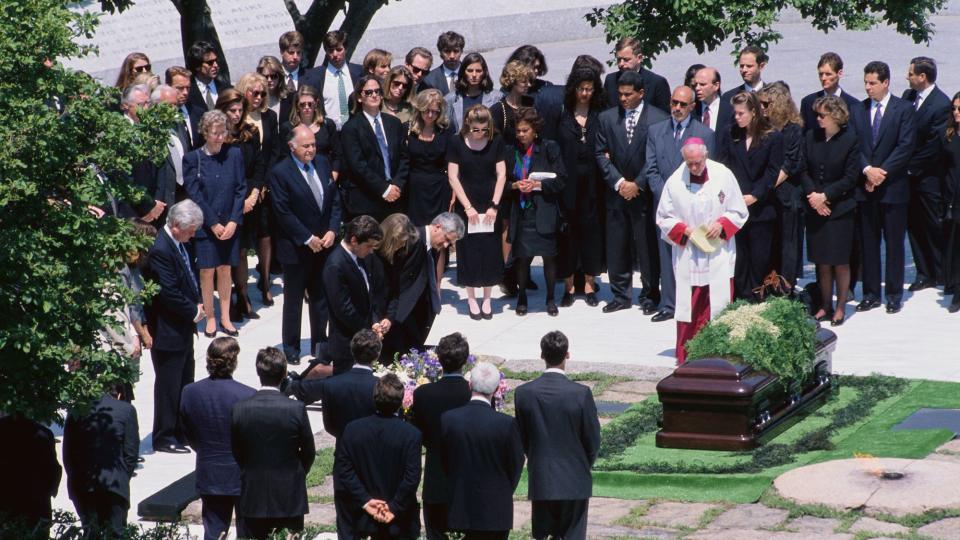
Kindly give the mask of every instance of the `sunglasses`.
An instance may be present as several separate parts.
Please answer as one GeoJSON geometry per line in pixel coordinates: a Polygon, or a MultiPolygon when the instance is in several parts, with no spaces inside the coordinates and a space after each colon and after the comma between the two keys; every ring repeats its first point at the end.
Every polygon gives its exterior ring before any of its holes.
{"type": "Polygon", "coordinates": [[[410,66],[410,70],[415,74],[424,74],[428,72],[428,70],[414,66],[410,66]]]}
{"type": "Polygon", "coordinates": [[[953,108],[953,110],[958,111],[960,111],[960,105],[954,105],[953,108]]]}
{"type": "Polygon", "coordinates": [[[280,78],[278,74],[260,74],[268,80],[277,80],[280,78]]]}
{"type": "Polygon", "coordinates": [[[140,73],[152,72],[151,71],[152,67],[149,63],[147,64],[133,67],[133,72],[140,73]]]}
{"type": "Polygon", "coordinates": [[[301,102],[297,104],[299,108],[310,108],[312,109],[316,107],[316,103],[314,102],[301,102]]]}
{"type": "Polygon", "coordinates": [[[250,91],[249,93],[254,97],[264,97],[267,95],[265,91],[250,91]]]}
{"type": "Polygon", "coordinates": [[[816,116],[818,119],[824,119],[828,117],[828,115],[824,113],[820,112],[818,112],[817,111],[816,116]]]}
{"type": "Polygon", "coordinates": [[[202,62],[204,65],[211,66],[218,64],[218,59],[214,58],[216,59],[206,60],[202,62]]]}
{"type": "Polygon", "coordinates": [[[409,83],[404,81],[401,81],[395,80],[391,82],[391,87],[404,88],[409,87],[409,83]]]}
{"type": "Polygon", "coordinates": [[[691,103],[682,101],[676,100],[671,100],[671,106],[675,106],[686,107],[690,105],[690,104],[691,103]]]}
{"type": "Polygon", "coordinates": [[[468,131],[471,133],[488,133],[490,132],[490,128],[472,128],[468,131]]]}
{"type": "Polygon", "coordinates": [[[769,107],[771,104],[771,102],[769,101],[760,101],[760,106],[765,109],[769,107]]]}
{"type": "Polygon", "coordinates": [[[382,90],[378,88],[379,89],[366,89],[361,91],[361,93],[364,97],[381,96],[382,94],[382,90]]]}

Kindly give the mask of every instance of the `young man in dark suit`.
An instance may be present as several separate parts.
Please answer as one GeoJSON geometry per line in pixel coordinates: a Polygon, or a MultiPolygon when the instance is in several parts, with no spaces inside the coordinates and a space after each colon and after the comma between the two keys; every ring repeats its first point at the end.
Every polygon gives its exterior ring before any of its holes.
{"type": "Polygon", "coordinates": [[[840,87],[839,83],[843,75],[843,62],[841,57],[833,52],[827,52],[820,56],[817,67],[818,76],[822,90],[810,94],[801,99],[800,110],[804,131],[817,128],[816,113],[813,108],[814,103],[817,99],[826,95],[840,96],[846,104],[850,111],[859,105],[860,101],[840,87]]]}
{"type": "Polygon", "coordinates": [[[557,330],[545,335],[541,341],[541,355],[546,365],[546,371],[538,378],[517,388],[515,397],[516,417],[528,462],[528,497],[532,503],[532,517],[533,539],[560,538],[571,540],[586,539],[588,501],[592,494],[591,468],[597,457],[600,443],[600,427],[595,404],[590,388],[568,380],[565,370],[569,344],[565,335],[557,330]],[[561,476],[554,471],[565,471],[561,476]]]}
{"type": "Polygon", "coordinates": [[[52,521],[52,511],[51,498],[56,496],[62,476],[62,469],[57,458],[56,439],[51,430],[19,413],[0,416],[0,440],[7,442],[0,449],[0,475],[9,488],[0,490],[0,517],[6,525],[20,521],[26,531],[33,531],[36,538],[49,538],[52,521]],[[9,486],[18,486],[10,490],[9,486]]]}
{"type": "Polygon", "coordinates": [[[122,400],[122,385],[116,385],[92,404],[88,414],[81,416],[70,411],[64,425],[63,444],[63,462],[67,477],[68,495],[74,504],[84,529],[90,538],[120,538],[126,525],[130,499],[130,480],[137,464],[139,441],[137,414],[133,406],[122,400]]]}
{"type": "Polygon", "coordinates": [[[344,165],[340,181],[345,194],[345,206],[349,217],[367,214],[380,221],[392,213],[403,212],[402,193],[408,176],[408,162],[405,138],[406,134],[399,119],[391,115],[381,114],[380,109],[383,97],[382,82],[373,75],[365,75],[356,83],[354,96],[359,110],[342,128],[341,139],[344,155],[344,165]]]}
{"type": "Polygon", "coordinates": [[[203,222],[203,215],[199,206],[188,198],[170,207],[166,224],[158,233],[154,244],[149,253],[144,276],[159,285],[159,292],[146,307],[147,322],[154,338],[151,354],[155,373],[154,398],[153,449],[159,452],[188,453],[178,420],[182,388],[194,381],[194,337],[196,333],[196,323],[204,317],[198,284],[192,258],[186,245],[203,222]]]}
{"type": "Polygon", "coordinates": [[[463,36],[453,31],[447,31],[438,36],[437,47],[442,61],[441,65],[431,71],[424,78],[424,82],[428,87],[438,89],[444,96],[455,91],[456,82],[461,62],[461,57],[465,47],[465,40],[463,36]]]}
{"type": "Polygon", "coordinates": [[[464,534],[464,539],[507,539],[513,526],[513,494],[519,482],[524,462],[523,448],[517,422],[510,416],[493,410],[491,401],[500,383],[500,372],[492,363],[480,362],[470,371],[471,401],[466,405],[443,413],[441,417],[441,436],[444,443],[442,463],[450,483],[450,501],[448,513],[448,529],[464,534]]]}
{"type": "MultiPolygon", "coordinates": [[[[225,81],[216,81],[219,74],[219,56],[214,45],[205,41],[197,41],[187,51],[185,56],[187,69],[192,73],[192,79],[189,91],[187,106],[192,115],[202,116],[203,113],[214,109],[220,92],[230,87],[225,81]]],[[[194,143],[197,148],[202,144],[195,140],[194,143]]]]}
{"type": "Polygon", "coordinates": [[[308,308],[311,333],[311,352],[316,352],[317,346],[327,342],[326,330],[328,315],[327,300],[322,288],[322,273],[325,262],[335,243],[342,217],[339,191],[332,177],[330,167],[325,156],[317,155],[314,135],[308,127],[300,125],[291,132],[292,138],[287,142],[290,153],[272,169],[268,177],[274,214],[278,225],[275,240],[278,261],[283,265],[284,290],[282,330],[283,350],[290,364],[300,364],[300,351],[302,306],[305,293],[309,293],[308,308]]]}
{"type": "Polygon", "coordinates": [[[426,80],[430,72],[433,62],[433,58],[432,54],[427,48],[417,46],[411,49],[405,56],[405,66],[411,73],[413,77],[413,83],[416,94],[432,87],[426,80]]]}
{"type": "Polygon", "coordinates": [[[281,393],[279,387],[286,374],[286,358],[280,350],[270,347],[258,351],[256,369],[261,385],[260,390],[251,397],[236,403],[232,409],[231,428],[231,450],[241,472],[241,491],[236,509],[238,538],[266,539],[273,531],[284,529],[295,533],[304,530],[304,516],[308,511],[305,477],[315,458],[314,437],[304,404],[290,399],[281,393]]]}
{"type": "Polygon", "coordinates": [[[306,84],[316,89],[322,95],[326,115],[334,121],[338,130],[342,129],[350,116],[349,94],[354,90],[355,84],[363,75],[362,66],[347,61],[346,50],[348,45],[346,32],[339,30],[333,30],[326,33],[323,39],[323,46],[325,57],[321,65],[306,72],[298,84],[306,84]]]}
{"type": "Polygon", "coordinates": [[[762,78],[762,72],[769,60],[767,53],[759,47],[753,45],[749,45],[740,50],[738,64],[739,72],[743,81],[743,84],[730,89],[722,95],[721,99],[729,103],[733,96],[743,91],[751,92],[755,92],[761,89],[764,85],[762,78]]]}
{"type": "Polygon", "coordinates": [[[693,80],[694,90],[697,97],[697,105],[693,113],[694,118],[712,130],[717,138],[728,135],[733,115],[733,110],[730,101],[721,98],[721,79],[718,69],[711,67],[704,67],[697,71],[693,80]]]}
{"type": "Polygon", "coordinates": [[[665,78],[643,67],[643,55],[639,39],[632,37],[624,37],[615,46],[616,60],[619,71],[609,73],[604,80],[604,89],[607,99],[607,107],[616,108],[620,101],[619,96],[620,77],[625,73],[630,72],[638,73],[644,81],[643,87],[646,93],[645,103],[657,108],[665,113],[669,112],[670,88],[665,78]]]}
{"type": "Polygon", "coordinates": [[[240,348],[235,338],[229,337],[218,337],[211,342],[207,350],[206,367],[209,377],[187,385],[183,391],[180,406],[180,416],[186,438],[196,453],[196,489],[202,501],[202,517],[205,540],[218,540],[229,531],[232,515],[241,491],[240,470],[229,450],[231,446],[230,419],[233,405],[240,401],[251,397],[256,393],[254,389],[233,379],[231,374],[235,371],[240,348]]]}
{"type": "Polygon", "coordinates": [[[909,288],[912,292],[935,286],[943,280],[942,260],[945,243],[944,230],[941,221],[943,203],[942,188],[944,169],[939,161],[945,132],[952,113],[950,98],[935,84],[937,77],[937,65],[931,57],[916,57],[911,60],[907,77],[910,88],[903,93],[903,99],[913,105],[916,134],[916,145],[907,167],[907,173],[910,192],[908,214],[908,234],[916,270],[916,278],[909,288]]]}
{"type": "Polygon", "coordinates": [[[861,140],[861,158],[862,180],[855,193],[858,202],[861,239],[863,298],[856,311],[868,311],[881,305],[881,234],[886,249],[885,270],[883,274],[888,314],[901,311],[905,266],[904,239],[907,220],[909,189],[907,170],[915,145],[914,111],[911,104],[889,93],[890,75],[889,65],[874,60],[864,67],[864,85],[868,96],[851,115],[861,140]]]}
{"type": "Polygon", "coordinates": [[[637,72],[628,71],[621,74],[618,87],[620,106],[601,112],[599,119],[595,156],[608,188],[606,205],[607,251],[610,284],[614,299],[603,308],[604,314],[630,308],[632,304],[632,281],[635,265],[639,266],[643,286],[640,301],[644,314],[651,315],[656,312],[661,297],[658,289],[659,265],[656,245],[658,234],[652,223],[653,200],[649,191],[642,188],[647,137],[650,126],[667,119],[668,115],[657,108],[645,105],[645,82],[637,72]]]}
{"type": "MultiPolygon", "coordinates": [[[[640,182],[642,188],[651,192],[653,199],[653,208],[657,209],[666,180],[685,162],[680,151],[685,140],[694,137],[702,139],[710,152],[714,151],[714,132],[692,117],[691,113],[695,106],[694,91],[688,87],[679,85],[673,92],[670,106],[671,118],[652,125],[646,141],[646,169],[640,182]]],[[[661,301],[658,311],[650,318],[654,323],[673,319],[676,299],[676,284],[673,272],[672,247],[667,241],[658,235],[657,245],[661,285],[661,301]]]]}
{"type": "Polygon", "coordinates": [[[337,513],[337,530],[339,538],[357,538],[369,536],[375,538],[418,539],[420,531],[419,508],[416,494],[421,475],[420,432],[397,416],[403,400],[404,385],[395,374],[388,374],[376,381],[372,398],[376,406],[376,414],[355,420],[347,426],[337,444],[333,474],[335,483],[344,488],[335,494],[337,513]]]}
{"type": "Polygon", "coordinates": [[[321,357],[322,362],[332,365],[334,374],[345,372],[350,369],[353,363],[350,348],[351,338],[362,329],[372,329],[382,335],[389,332],[391,325],[390,320],[378,316],[383,312],[382,301],[374,296],[379,287],[376,274],[371,271],[372,254],[382,237],[382,232],[377,221],[369,216],[358,216],[346,224],[343,240],[334,248],[323,269],[323,287],[329,310],[330,335],[326,351],[321,357]]]}
{"type": "Polygon", "coordinates": [[[443,469],[441,457],[444,451],[445,442],[441,435],[441,416],[447,411],[466,405],[471,397],[470,387],[461,372],[470,354],[467,340],[458,332],[441,338],[435,352],[443,369],[443,375],[438,381],[418,387],[414,392],[414,398],[411,410],[413,424],[421,431],[426,452],[422,493],[425,534],[428,540],[446,540],[447,519],[450,497],[449,482],[443,469]]]}

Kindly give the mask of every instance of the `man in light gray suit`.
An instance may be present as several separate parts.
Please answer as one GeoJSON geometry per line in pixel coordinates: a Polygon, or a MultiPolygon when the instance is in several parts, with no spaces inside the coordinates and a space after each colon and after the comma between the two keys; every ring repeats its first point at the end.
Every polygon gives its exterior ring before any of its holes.
{"type": "MultiPolygon", "coordinates": [[[[712,130],[690,115],[695,107],[694,90],[685,86],[678,86],[672,93],[670,104],[671,118],[651,126],[646,143],[646,169],[643,176],[643,188],[651,190],[654,200],[654,208],[658,207],[664,185],[673,172],[684,163],[680,150],[684,141],[691,137],[698,137],[704,141],[710,154],[714,151],[714,134],[712,130]]],[[[652,316],[651,321],[658,322],[673,319],[676,295],[676,286],[673,272],[671,246],[663,238],[658,236],[661,288],[661,301],[658,312],[652,316]]]]}

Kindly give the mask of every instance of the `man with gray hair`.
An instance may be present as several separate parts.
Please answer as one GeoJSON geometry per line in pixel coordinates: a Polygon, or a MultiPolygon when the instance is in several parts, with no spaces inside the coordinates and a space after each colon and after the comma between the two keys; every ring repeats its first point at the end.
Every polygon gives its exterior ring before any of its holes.
{"type": "Polygon", "coordinates": [[[136,85],[132,85],[124,90],[121,100],[121,108],[125,117],[131,124],[139,124],[138,111],[149,106],[151,97],[151,92],[149,86],[141,83],[136,85]]]}
{"type": "Polygon", "coordinates": [[[501,376],[498,367],[486,362],[480,362],[468,373],[472,396],[469,404],[447,411],[441,417],[441,433],[445,443],[442,455],[443,466],[449,480],[450,500],[447,526],[450,531],[464,533],[464,539],[507,539],[513,526],[513,494],[519,482],[524,462],[524,454],[518,424],[512,417],[494,410],[491,401],[500,384],[501,376]]]}
{"type": "Polygon", "coordinates": [[[707,158],[707,149],[703,139],[692,137],[686,140],[681,150],[685,162],[667,179],[656,213],[656,222],[662,234],[672,246],[672,257],[676,286],[676,308],[677,332],[676,355],[678,363],[684,363],[686,356],[684,346],[711,318],[715,316],[731,301],[736,253],[735,234],[746,224],[748,213],[736,178],[726,166],[707,158]]]}
{"type": "MultiPolygon", "coordinates": [[[[133,182],[144,189],[141,199],[133,205],[138,216],[158,228],[162,227],[166,219],[165,210],[177,200],[178,186],[181,192],[183,183],[182,162],[185,152],[189,150],[189,143],[185,146],[177,131],[182,128],[182,122],[178,122],[177,127],[171,130],[168,142],[168,153],[161,165],[157,165],[150,159],[146,159],[133,167],[133,182]]],[[[164,103],[176,109],[178,98],[177,90],[169,85],[158,85],[150,95],[151,106],[164,103]]]]}
{"type": "Polygon", "coordinates": [[[193,340],[196,333],[196,323],[204,317],[193,260],[185,245],[203,223],[202,211],[196,203],[188,199],[172,206],[167,217],[167,222],[159,232],[149,254],[144,275],[159,285],[159,292],[146,307],[147,320],[154,337],[151,355],[155,373],[154,398],[153,449],[158,452],[188,453],[184,436],[178,422],[181,392],[184,386],[194,381],[194,359],[193,340]]]}

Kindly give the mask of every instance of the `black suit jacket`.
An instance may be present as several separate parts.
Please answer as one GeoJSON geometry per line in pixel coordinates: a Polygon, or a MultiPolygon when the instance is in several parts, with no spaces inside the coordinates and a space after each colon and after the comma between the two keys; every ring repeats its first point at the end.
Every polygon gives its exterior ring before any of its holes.
{"type": "Polygon", "coordinates": [[[528,462],[528,499],[533,500],[572,500],[589,499],[592,494],[592,479],[590,471],[599,451],[600,439],[600,427],[592,392],[588,387],[571,381],[563,374],[551,372],[518,387],[515,395],[516,417],[528,462]]]}
{"type": "Polygon", "coordinates": [[[305,243],[311,235],[321,238],[328,232],[339,233],[342,213],[339,191],[332,178],[327,160],[324,156],[317,155],[311,163],[321,181],[323,193],[322,200],[323,208],[319,208],[311,190],[292,155],[288,154],[286,158],[273,167],[268,176],[268,183],[271,195],[270,199],[277,224],[275,240],[278,260],[283,264],[304,264],[311,258],[317,256],[305,243]]]}
{"type": "Polygon", "coordinates": [[[18,415],[13,415],[0,418],[0,440],[8,442],[0,448],[0,474],[8,488],[0,490],[0,515],[8,518],[21,518],[28,522],[33,523],[40,519],[50,519],[52,510],[51,497],[56,496],[62,475],[62,469],[57,459],[56,440],[51,430],[34,421],[18,415]]]}
{"type": "Polygon", "coordinates": [[[422,80],[429,88],[433,88],[438,90],[445,96],[456,88],[450,88],[443,72],[443,66],[441,65],[431,70],[422,80]]]}
{"type": "Polygon", "coordinates": [[[346,427],[342,437],[338,439],[334,467],[335,485],[339,484],[341,490],[348,492],[353,503],[348,510],[354,514],[355,532],[362,536],[401,538],[419,538],[419,508],[416,491],[420,482],[421,468],[420,452],[421,434],[417,429],[395,416],[386,417],[378,414],[356,420],[346,427]],[[384,525],[373,520],[361,507],[372,498],[384,500],[395,517],[389,524],[384,525]]]}
{"type": "MultiPolygon", "coordinates": [[[[370,328],[375,321],[376,314],[372,296],[368,290],[360,270],[342,245],[336,245],[329,255],[323,270],[323,286],[329,310],[329,336],[326,354],[332,360],[336,373],[350,368],[353,362],[350,350],[350,342],[354,334],[361,329],[370,328]]],[[[368,278],[370,282],[371,290],[376,290],[375,275],[368,264],[368,278]]]]}
{"type": "MultiPolygon", "coordinates": [[[[733,113],[732,106],[729,101],[720,97],[720,99],[716,121],[716,128],[714,132],[717,138],[719,144],[721,135],[728,133],[732,123],[733,113]]],[[[702,102],[698,102],[692,114],[693,118],[702,123],[703,123],[703,111],[704,107],[702,102]]]]}
{"type": "Polygon", "coordinates": [[[749,220],[755,222],[773,220],[777,216],[773,192],[775,183],[783,163],[783,148],[782,135],[778,132],[771,132],[761,141],[753,140],[748,151],[740,133],[732,133],[720,138],[717,145],[721,145],[722,160],[736,177],[743,195],[752,195],[758,200],[748,207],[749,213],[749,220]]]}
{"type": "Polygon", "coordinates": [[[173,240],[162,228],[149,252],[144,275],[159,285],[159,293],[150,300],[145,309],[149,326],[154,337],[154,349],[165,351],[181,351],[192,347],[196,326],[194,319],[197,315],[197,305],[201,302],[199,290],[194,284],[200,282],[190,277],[196,275],[192,258],[190,267],[186,266],[173,240]]]}
{"type": "Polygon", "coordinates": [[[233,456],[241,471],[241,493],[235,508],[238,516],[257,518],[295,517],[308,513],[305,478],[315,458],[314,438],[304,404],[290,399],[278,391],[262,389],[251,397],[238,402],[233,406],[231,424],[231,445],[233,456]]]}
{"type": "MultiPolygon", "coordinates": [[[[818,128],[807,132],[805,136],[803,153],[805,158],[804,169],[801,179],[803,190],[806,195],[813,193],[823,193],[830,205],[831,213],[827,219],[834,219],[853,210],[856,205],[853,195],[854,189],[861,174],[859,140],[856,133],[850,128],[844,129],[826,142],[823,130],[818,128]]],[[[808,212],[816,212],[804,201],[808,212]]]]}
{"type": "MultiPolygon", "coordinates": [[[[316,89],[320,95],[322,101],[325,77],[325,72],[328,66],[328,60],[325,58],[321,65],[308,70],[299,78],[299,85],[307,84],[316,89]]],[[[346,66],[351,78],[351,82],[354,84],[363,76],[363,69],[361,65],[349,62],[347,62],[346,66]]],[[[348,97],[352,92],[353,88],[347,88],[348,97]]]]}
{"type": "Polygon", "coordinates": [[[441,433],[445,443],[442,456],[444,469],[450,482],[451,497],[448,509],[448,528],[453,531],[507,531],[513,528],[513,494],[518,484],[524,464],[523,448],[517,422],[510,416],[494,411],[489,403],[473,400],[466,405],[446,412],[441,416],[441,433]]]}
{"type": "Polygon", "coordinates": [[[67,477],[68,494],[73,501],[79,496],[91,493],[109,492],[130,501],[129,487],[131,475],[136,468],[140,441],[136,411],[132,405],[105,394],[91,405],[89,413],[83,417],[70,412],[64,425],[63,446],[63,459],[67,477]]]}
{"type": "MultiPolygon", "coordinates": [[[[914,114],[915,140],[915,148],[907,166],[907,174],[912,177],[934,177],[938,179],[943,175],[939,160],[943,145],[945,132],[952,115],[951,102],[949,97],[936,85],[914,114]]],[[[909,104],[913,103],[916,98],[916,90],[908,89],[903,94],[903,100],[909,104]]],[[[937,179],[935,188],[939,191],[939,183],[937,179]]]]}
{"type": "Polygon", "coordinates": [[[441,457],[445,442],[441,435],[441,417],[444,412],[466,405],[469,401],[471,394],[469,384],[464,377],[457,375],[443,376],[436,383],[431,383],[418,387],[414,392],[414,400],[411,408],[412,422],[422,433],[424,446],[426,450],[422,496],[425,503],[449,503],[450,494],[447,479],[443,469],[441,457]]]}
{"type": "MultiPolygon", "coordinates": [[[[639,72],[644,82],[644,103],[652,105],[665,113],[669,113],[671,93],[667,80],[663,77],[645,68],[641,68],[639,72]]],[[[604,80],[604,89],[608,107],[615,108],[619,106],[618,82],[622,71],[608,73],[604,80]]]]}
{"type": "Polygon", "coordinates": [[[595,156],[608,189],[608,203],[642,207],[644,202],[649,204],[652,200],[649,191],[630,201],[624,201],[615,191],[616,182],[621,178],[641,184],[646,162],[646,141],[650,126],[669,118],[667,114],[656,108],[644,105],[634,130],[632,141],[628,145],[626,131],[624,109],[620,107],[606,110],[600,114],[595,156]]]}
{"type": "MultiPolygon", "coordinates": [[[[816,119],[816,114],[813,108],[815,101],[826,94],[825,90],[822,90],[809,94],[801,100],[800,111],[803,122],[803,128],[805,132],[819,127],[816,119]]],[[[845,90],[841,90],[840,98],[845,102],[849,112],[860,104],[860,100],[856,98],[845,90]]]]}
{"type": "MultiPolygon", "coordinates": [[[[205,101],[203,95],[200,91],[195,77],[191,75],[190,86],[186,105],[191,116],[202,117],[203,114],[209,110],[205,101]]],[[[200,147],[203,143],[198,130],[194,130],[194,148],[200,147]]],[[[224,85],[219,79],[215,82],[218,94],[232,87],[229,85],[224,85]]]]}
{"type": "Polygon", "coordinates": [[[231,452],[230,418],[233,405],[256,394],[256,390],[231,378],[217,379],[206,378],[185,386],[181,395],[179,415],[184,435],[196,454],[196,488],[199,495],[216,495],[239,496],[241,492],[240,470],[231,452]]]}
{"type": "MultiPolygon", "coordinates": [[[[425,238],[421,237],[409,242],[404,248],[396,253],[393,264],[383,261],[387,291],[386,317],[394,323],[399,323],[406,320],[422,296],[434,294],[429,288],[436,287],[435,269],[428,255],[425,238]]],[[[439,314],[439,292],[433,299],[428,301],[434,315],[439,314]],[[434,310],[434,300],[436,305],[434,310]]],[[[425,234],[421,226],[421,234],[425,234]]]]}
{"type": "Polygon", "coordinates": [[[290,388],[292,395],[307,404],[322,401],[324,430],[336,438],[340,438],[346,425],[354,420],[375,414],[373,394],[378,379],[371,370],[355,366],[346,371],[325,379],[309,379],[292,382],[290,388]]]}
{"type": "Polygon", "coordinates": [[[344,156],[344,163],[340,184],[345,191],[346,207],[351,215],[369,214],[380,216],[395,212],[402,211],[401,199],[390,204],[383,198],[383,194],[392,183],[404,191],[408,173],[408,162],[406,140],[406,132],[398,118],[385,114],[379,114],[388,148],[391,178],[388,182],[384,172],[384,162],[376,135],[365,115],[361,112],[346,122],[341,131],[341,139],[344,156]]]}
{"type": "MultiPolygon", "coordinates": [[[[556,178],[542,181],[541,191],[535,191],[529,194],[533,199],[537,233],[544,235],[552,235],[557,234],[561,220],[561,201],[567,180],[566,171],[559,146],[553,140],[541,140],[535,143],[528,173],[539,172],[551,172],[557,174],[556,178]]],[[[510,243],[515,242],[519,227],[520,217],[520,191],[512,190],[510,198],[511,202],[508,239],[510,243]]],[[[517,148],[509,148],[506,162],[508,187],[517,180],[514,170],[517,160],[517,148]]]]}
{"type": "Polygon", "coordinates": [[[878,166],[887,172],[886,180],[872,192],[867,192],[864,186],[866,177],[862,177],[855,194],[858,201],[873,201],[891,204],[906,204],[909,199],[909,187],[907,179],[907,169],[915,148],[916,134],[913,105],[891,94],[886,109],[882,113],[882,118],[877,142],[873,140],[871,125],[871,102],[869,98],[862,101],[850,120],[855,124],[861,143],[861,171],[868,166],[878,166]]]}
{"type": "Polygon", "coordinates": [[[285,140],[281,138],[280,129],[280,124],[282,124],[274,110],[268,109],[265,111],[261,112],[261,121],[263,128],[263,139],[261,143],[261,149],[264,155],[265,172],[268,172],[277,159],[278,153],[278,148],[285,150],[289,155],[289,148],[285,140]]]}

